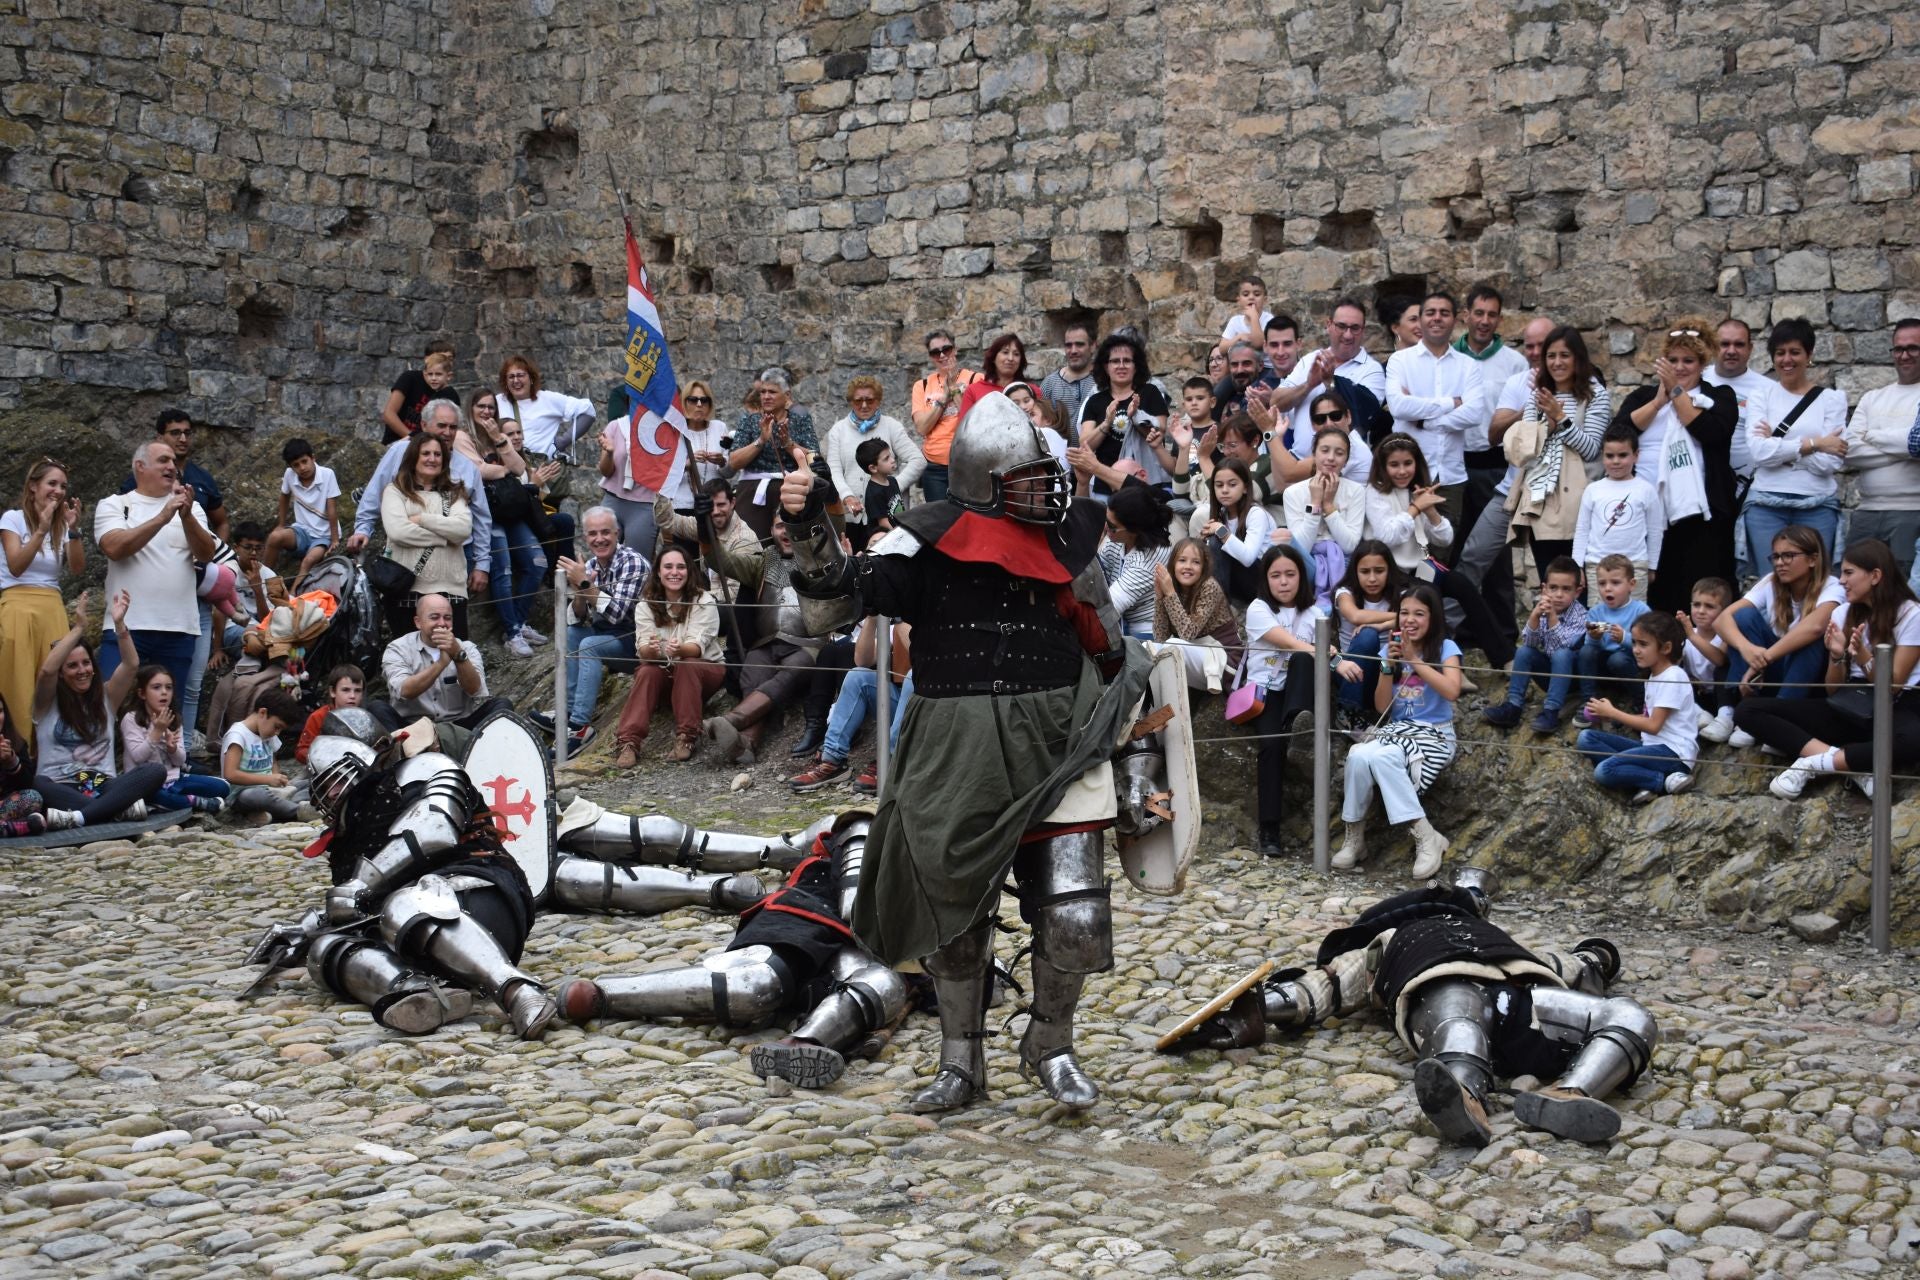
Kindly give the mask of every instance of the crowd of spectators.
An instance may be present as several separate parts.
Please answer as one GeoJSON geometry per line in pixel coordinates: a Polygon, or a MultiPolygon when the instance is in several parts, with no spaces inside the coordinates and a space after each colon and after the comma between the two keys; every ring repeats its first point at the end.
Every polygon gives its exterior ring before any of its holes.
{"type": "MultiPolygon", "coordinates": [[[[278,762],[285,730],[310,740],[327,707],[365,704],[394,731],[426,719],[449,750],[501,706],[471,632],[474,605],[489,605],[507,658],[535,659],[556,568],[567,579],[566,704],[533,717],[577,751],[590,745],[607,672],[632,673],[617,720],[615,765],[638,764],[657,715],[671,717],[669,760],[751,761],[783,714],[800,716],[794,789],[874,780],[851,756],[877,701],[873,629],[812,637],[801,627],[777,491],[786,468],[809,464],[830,481],[850,549],[887,535],[909,505],[946,497],[954,433],[980,397],[1002,392],[1022,408],[1080,493],[1107,508],[1100,563],[1125,634],[1180,650],[1189,683],[1260,733],[1259,845],[1277,854],[1287,739],[1309,701],[1316,621],[1336,622],[1339,727],[1357,740],[1346,764],[1342,867],[1365,856],[1369,810],[1411,826],[1418,873],[1447,848],[1420,803],[1457,751],[1454,703],[1481,678],[1489,725],[1552,736],[1571,721],[1599,782],[1647,798],[1688,788],[1701,745],[1768,746],[1794,761],[1771,785],[1783,797],[1829,771],[1866,783],[1873,645],[1892,642],[1897,685],[1920,683],[1920,612],[1910,583],[1920,531],[1920,320],[1893,327],[1894,381],[1849,405],[1819,370],[1820,337],[1805,320],[1783,320],[1763,336],[1773,376],[1751,369],[1755,336],[1743,322],[1679,319],[1649,334],[1653,381],[1611,388],[1579,331],[1548,316],[1509,317],[1495,287],[1377,300],[1382,352],[1368,351],[1368,307],[1342,297],[1311,327],[1274,304],[1262,280],[1245,277],[1202,369],[1155,374],[1139,332],[1065,327],[1059,368],[1036,370],[1020,334],[995,336],[972,368],[951,332],[931,331],[903,416],[888,414],[881,379],[859,375],[844,388],[845,410],[822,432],[781,368],[759,370],[737,411],[720,417],[710,382],[686,382],[687,449],[658,490],[637,479],[627,420],[551,387],[520,354],[462,400],[450,344],[434,343],[381,404],[385,451],[354,496],[306,438],[285,441],[278,509],[270,523],[232,518],[185,414],[163,412],[118,492],[84,507],[58,460],[37,459],[0,528],[0,835],[107,820],[153,808],[295,816],[302,794],[278,762]],[[320,705],[309,716],[278,679],[303,581],[336,552],[364,556],[386,630],[375,687],[350,663],[307,677],[320,705]],[[89,595],[64,603],[88,568],[88,535],[105,562],[106,621],[95,641],[89,595]],[[1538,584],[1516,600],[1516,553],[1538,584]]],[[[1895,704],[1895,765],[1920,763],[1920,694],[1895,704]]],[[[895,713],[912,694],[910,635],[888,634],[895,713]]]]}

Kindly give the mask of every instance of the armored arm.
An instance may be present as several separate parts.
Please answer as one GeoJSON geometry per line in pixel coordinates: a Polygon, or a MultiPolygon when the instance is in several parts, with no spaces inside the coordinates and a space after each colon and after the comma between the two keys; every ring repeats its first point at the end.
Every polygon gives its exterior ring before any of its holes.
{"type": "Polygon", "coordinates": [[[1382,952],[1381,942],[1393,934],[1389,931],[1371,945],[1340,953],[1322,966],[1309,970],[1289,970],[1262,984],[1266,1016],[1269,1025],[1316,1026],[1331,1018],[1348,1016],[1369,1006],[1374,972],[1382,952]]]}
{"type": "Polygon", "coordinates": [[[356,920],[395,887],[460,856],[462,838],[481,801],[462,767],[443,754],[428,752],[399,765],[396,779],[410,801],[393,823],[390,836],[377,852],[358,860],[350,877],[333,887],[326,899],[327,920],[338,925],[356,920]]]}

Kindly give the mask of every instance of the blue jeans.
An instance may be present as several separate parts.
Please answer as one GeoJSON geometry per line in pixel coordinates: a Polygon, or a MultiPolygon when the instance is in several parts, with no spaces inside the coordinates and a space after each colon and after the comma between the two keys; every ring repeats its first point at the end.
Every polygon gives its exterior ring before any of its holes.
{"type": "Polygon", "coordinates": [[[1529,679],[1546,689],[1544,709],[1557,712],[1565,706],[1577,657],[1584,650],[1585,645],[1561,648],[1550,653],[1523,644],[1516,650],[1506,703],[1516,707],[1524,706],[1529,679]]]}
{"type": "MultiPolygon", "coordinates": [[[[189,674],[199,637],[190,633],[163,631],[134,630],[130,632],[142,664],[155,663],[165,667],[174,680],[176,691],[189,687],[189,674]]],[[[109,624],[104,633],[96,656],[97,678],[103,682],[111,677],[121,663],[121,656],[116,635],[109,624]]],[[[200,665],[204,670],[205,656],[203,651],[200,665]]]]}
{"type": "MultiPolygon", "coordinates": [[[[821,757],[838,764],[845,764],[850,754],[852,743],[860,728],[877,707],[877,676],[872,668],[854,667],[847,671],[831,709],[821,757]]],[[[909,672],[903,683],[894,687],[889,734],[889,746],[896,740],[904,710],[913,690],[912,676],[909,672]]]]}
{"type": "Polygon", "coordinates": [[[232,788],[224,779],[210,776],[183,772],[178,778],[164,786],[147,800],[150,808],[169,811],[190,810],[192,796],[226,799],[232,788]]]}
{"type": "Polygon", "coordinates": [[[937,464],[930,461],[926,464],[919,481],[925,500],[931,502],[943,500],[947,497],[949,488],[949,467],[945,464],[937,464]]]}
{"type": "Polygon", "coordinates": [[[1355,630],[1344,649],[1345,657],[1361,668],[1362,676],[1357,682],[1336,677],[1338,685],[1337,696],[1344,705],[1371,711],[1374,704],[1374,694],[1381,667],[1379,656],[1382,646],[1381,632],[1376,627],[1364,626],[1355,630]]]}
{"type": "MultiPolygon", "coordinates": [[[[1827,656],[1823,641],[1816,639],[1798,651],[1778,658],[1767,667],[1761,678],[1764,683],[1783,686],[1769,691],[1769,695],[1787,699],[1813,697],[1817,691],[1813,686],[1823,681],[1827,656]]],[[[1773,628],[1770,619],[1756,607],[1750,607],[1735,613],[1735,622],[1741,634],[1751,642],[1764,648],[1775,644],[1780,638],[1773,628]]],[[[1737,647],[1729,644],[1727,669],[1722,684],[1736,689],[1751,666],[1737,647]]]]}
{"type": "Polygon", "coordinates": [[[541,580],[546,570],[546,559],[530,527],[523,523],[494,526],[492,537],[492,571],[489,576],[489,594],[504,630],[510,638],[530,618],[534,596],[541,588],[541,580]]]}
{"type": "Polygon", "coordinates": [[[604,661],[611,658],[633,659],[636,654],[636,638],[632,626],[616,629],[598,621],[585,625],[570,625],[567,634],[566,677],[569,704],[568,723],[575,727],[587,725],[591,720],[604,675],[604,661]]]}
{"type": "Polygon", "coordinates": [[[1831,501],[1819,507],[1799,510],[1771,507],[1756,503],[1754,494],[1750,493],[1741,518],[1750,554],[1757,569],[1766,569],[1766,556],[1771,553],[1773,541],[1781,529],[1791,525],[1803,525],[1819,533],[1831,563],[1837,556],[1836,542],[1840,510],[1837,501],[1831,501]]]}
{"type": "Polygon", "coordinates": [[[1663,790],[1666,777],[1674,773],[1690,771],[1690,767],[1665,744],[1646,745],[1639,739],[1594,729],[1585,729],[1578,734],[1576,749],[1596,762],[1595,781],[1604,787],[1635,792],[1663,790]]]}
{"type": "Polygon", "coordinates": [[[1640,678],[1640,671],[1629,647],[1624,644],[1618,648],[1609,650],[1599,641],[1590,637],[1575,652],[1575,667],[1581,678],[1579,698],[1583,702],[1597,696],[1607,697],[1619,705],[1624,700],[1638,701],[1638,692],[1633,684],[1625,682],[1640,678]],[[1596,692],[1596,684],[1602,675],[1610,678],[1604,691],[1596,692]]]}

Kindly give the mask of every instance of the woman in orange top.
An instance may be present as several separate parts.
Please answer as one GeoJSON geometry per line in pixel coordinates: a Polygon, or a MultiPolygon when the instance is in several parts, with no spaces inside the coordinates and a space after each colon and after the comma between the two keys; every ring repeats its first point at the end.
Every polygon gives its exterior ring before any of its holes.
{"type": "Polygon", "coordinates": [[[948,490],[948,458],[954,432],[961,418],[963,390],[981,376],[977,372],[960,368],[954,338],[945,330],[936,330],[927,335],[927,353],[934,366],[932,372],[915,383],[912,390],[913,427],[923,439],[926,464],[920,478],[921,490],[928,502],[945,500],[948,490]]]}

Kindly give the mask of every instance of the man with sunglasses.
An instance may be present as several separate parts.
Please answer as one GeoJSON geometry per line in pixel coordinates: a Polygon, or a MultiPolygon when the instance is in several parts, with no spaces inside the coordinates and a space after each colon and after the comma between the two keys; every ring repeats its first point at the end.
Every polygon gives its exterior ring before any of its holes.
{"type": "Polygon", "coordinates": [[[925,467],[919,480],[926,502],[941,501],[947,497],[949,478],[949,454],[960,419],[964,389],[983,375],[960,366],[954,337],[946,330],[935,330],[926,336],[926,351],[932,366],[930,373],[914,383],[912,390],[912,424],[924,442],[925,467]]]}
{"type": "Polygon", "coordinates": [[[1089,325],[1069,324],[1063,332],[1062,341],[1065,363],[1062,368],[1047,375],[1039,384],[1039,394],[1060,409],[1070,443],[1077,443],[1077,428],[1083,403],[1099,389],[1093,370],[1094,345],[1089,325]]]}

